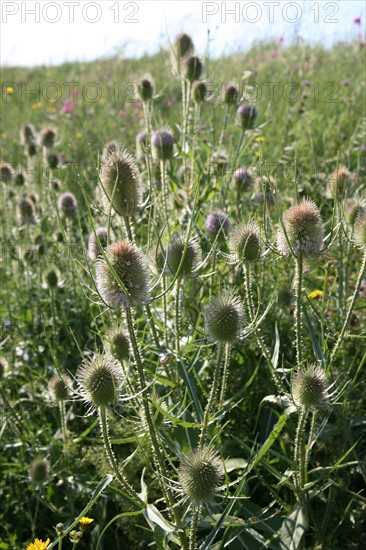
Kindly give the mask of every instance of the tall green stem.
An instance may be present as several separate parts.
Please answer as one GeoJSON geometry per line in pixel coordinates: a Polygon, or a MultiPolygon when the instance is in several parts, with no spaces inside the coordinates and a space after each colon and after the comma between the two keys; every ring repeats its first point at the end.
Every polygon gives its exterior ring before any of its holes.
{"type": "Polygon", "coordinates": [[[219,409],[220,411],[223,407],[224,402],[227,383],[229,371],[231,348],[230,344],[226,343],[225,346],[225,351],[223,368],[222,381],[220,393],[219,405],[219,409]]]}
{"type": "Polygon", "coordinates": [[[189,546],[189,550],[196,550],[196,540],[197,530],[202,509],[202,505],[197,506],[199,507],[193,509],[192,514],[191,524],[190,527],[189,546]]]}
{"type": "Polygon", "coordinates": [[[214,376],[208,401],[205,409],[200,436],[199,445],[202,446],[204,442],[209,422],[210,415],[214,399],[217,393],[219,385],[221,369],[224,356],[225,348],[225,343],[221,342],[218,342],[217,354],[217,358],[215,367],[214,376]]]}
{"type": "Polygon", "coordinates": [[[128,495],[142,506],[145,507],[146,505],[141,499],[129,483],[118,467],[113,450],[110,443],[107,414],[105,407],[99,407],[98,412],[103,442],[105,449],[107,457],[114,473],[122,488],[128,495]]]}
{"type": "Polygon", "coordinates": [[[295,445],[295,453],[294,458],[296,471],[295,472],[295,484],[297,495],[298,500],[301,500],[302,495],[305,483],[306,475],[306,457],[304,441],[305,441],[304,432],[308,411],[304,406],[301,409],[296,432],[295,445]]]}
{"type": "Polygon", "coordinates": [[[296,348],[296,355],[297,365],[300,365],[302,358],[302,297],[303,275],[303,257],[300,252],[296,260],[295,283],[295,317],[296,348]]]}
{"type": "Polygon", "coordinates": [[[336,343],[332,351],[328,367],[329,370],[331,366],[340,347],[342,342],[349,323],[354,306],[357,297],[359,293],[365,270],[366,270],[366,249],[365,249],[361,266],[355,288],[344,322],[336,343]]]}

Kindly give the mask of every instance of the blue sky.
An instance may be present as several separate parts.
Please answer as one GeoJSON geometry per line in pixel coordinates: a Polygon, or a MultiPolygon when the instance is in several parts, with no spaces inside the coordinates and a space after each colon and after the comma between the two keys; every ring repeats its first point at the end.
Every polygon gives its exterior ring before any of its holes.
{"type": "Polygon", "coordinates": [[[6,65],[21,65],[58,64],[65,61],[88,60],[121,52],[126,56],[138,57],[147,52],[153,53],[161,47],[166,47],[179,31],[190,32],[199,54],[204,52],[209,38],[211,55],[215,56],[249,48],[255,40],[284,37],[284,45],[289,44],[296,35],[312,42],[317,41],[329,46],[339,40],[351,40],[356,38],[358,33],[365,34],[365,0],[299,0],[295,1],[279,0],[208,2],[194,0],[137,0],[132,2],[119,0],[69,0],[34,0],[1,0],[1,64],[6,65]],[[361,18],[361,26],[353,22],[355,18],[361,18]]]}

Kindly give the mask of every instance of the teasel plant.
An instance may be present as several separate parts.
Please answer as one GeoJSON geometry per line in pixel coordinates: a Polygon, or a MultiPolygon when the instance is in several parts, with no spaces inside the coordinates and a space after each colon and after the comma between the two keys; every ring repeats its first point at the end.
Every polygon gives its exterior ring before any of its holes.
{"type": "Polygon", "coordinates": [[[280,393],[284,393],[286,389],[284,384],[277,372],[272,360],[270,352],[261,331],[260,325],[266,317],[274,300],[270,300],[268,306],[259,321],[254,302],[252,281],[253,277],[252,271],[253,265],[260,261],[262,254],[262,245],[259,225],[256,220],[252,219],[247,222],[243,222],[233,227],[229,237],[229,241],[232,257],[232,261],[241,266],[243,270],[244,278],[244,301],[246,313],[251,324],[253,324],[253,331],[258,345],[268,365],[272,377],[277,389],[280,393]]]}
{"type": "Polygon", "coordinates": [[[303,309],[302,305],[304,262],[305,259],[313,259],[319,256],[324,246],[322,220],[319,210],[315,203],[310,199],[305,198],[284,212],[281,222],[281,227],[277,236],[277,240],[278,248],[281,254],[286,256],[290,255],[294,258],[295,264],[295,277],[294,281],[295,295],[295,330],[296,360],[298,368],[302,363],[303,359],[302,324],[303,309]]]}
{"type": "Polygon", "coordinates": [[[106,248],[102,257],[96,262],[96,285],[100,296],[107,307],[113,309],[120,308],[128,332],[132,355],[136,369],[138,384],[138,393],[141,397],[144,417],[151,441],[153,457],[157,472],[157,478],[170,514],[175,523],[183,541],[185,540],[185,533],[179,529],[180,523],[179,513],[174,504],[173,494],[167,481],[169,477],[165,463],[165,450],[157,427],[154,422],[150,403],[151,397],[146,377],[134,323],[133,308],[138,307],[150,298],[150,274],[147,259],[143,253],[134,244],[127,240],[121,240],[106,248]]]}

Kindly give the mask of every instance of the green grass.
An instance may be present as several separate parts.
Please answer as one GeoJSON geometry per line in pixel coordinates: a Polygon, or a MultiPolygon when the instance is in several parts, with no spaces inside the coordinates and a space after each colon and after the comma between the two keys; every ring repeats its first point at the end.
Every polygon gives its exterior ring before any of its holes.
{"type": "Polygon", "coordinates": [[[171,72],[169,51],[139,60],[111,59],[52,67],[2,69],[1,160],[26,174],[25,185],[1,182],[1,354],[9,364],[2,380],[0,550],[21,550],[37,537],[51,540],[55,548],[75,548],[68,531],[91,500],[93,505],[85,515],[94,518],[76,548],[122,549],[187,547],[197,519],[197,547],[219,549],[360,549],[365,540],[365,357],[365,273],[360,271],[366,249],[355,242],[354,229],[343,213],[349,198],[365,199],[366,175],[365,50],[357,43],[340,45],[329,50],[300,43],[287,49],[263,42],[244,54],[218,59],[204,59],[204,80],[209,84],[209,98],[201,106],[197,135],[193,136],[194,102],[189,112],[188,150],[182,150],[181,79],[171,72]],[[144,112],[137,93],[137,81],[148,72],[154,78],[156,94],[151,106],[151,129],[170,128],[176,141],[176,156],[167,163],[167,212],[155,164],[151,180],[145,163],[139,163],[145,205],[130,219],[136,245],[149,260],[152,323],[142,303],[131,311],[138,344],[124,363],[126,378],[119,400],[108,411],[110,439],[117,462],[132,487],[150,507],[125,494],[107,460],[96,413],[87,416],[75,378],[81,363],[96,351],[103,352],[110,328],[128,324],[123,308],[111,309],[102,303],[95,284],[95,263],[87,254],[89,234],[98,226],[107,226],[118,241],[127,237],[125,222],[95,195],[104,144],[113,139],[136,156],[135,135],[145,129],[144,112]],[[310,197],[320,210],[326,248],[313,258],[305,259],[302,291],[295,308],[295,258],[279,255],[276,240],[284,211],[303,197],[310,197]],[[195,515],[179,484],[180,456],[198,446],[205,408],[209,400],[208,424],[201,439],[212,444],[225,466],[224,482],[217,495],[195,515]],[[241,298],[246,313],[242,334],[226,350],[227,382],[223,403],[219,403],[223,380],[215,343],[208,339],[204,317],[206,304],[226,288],[241,298]],[[316,414],[312,430],[309,415],[302,437],[296,436],[300,410],[291,398],[291,379],[298,370],[295,324],[300,314],[302,363],[321,365],[335,394],[316,414]],[[227,239],[212,241],[204,225],[209,212],[226,212],[232,225],[256,219],[261,231],[261,258],[251,266],[246,286],[243,267],[232,256],[227,239]],[[259,111],[254,129],[242,133],[235,117],[235,108],[230,109],[221,151],[229,158],[225,171],[219,172],[214,160],[226,113],[219,89],[234,80],[259,111]],[[173,233],[196,238],[204,261],[192,277],[174,278],[164,266],[164,252],[173,233]],[[18,133],[26,122],[38,130],[51,125],[58,130],[53,152],[59,154],[60,165],[52,171],[43,163],[41,147],[32,172],[18,133]],[[273,176],[279,202],[257,204],[254,184],[238,193],[232,180],[232,172],[244,165],[253,176],[273,176]],[[63,406],[52,398],[47,384],[56,371],[70,376],[74,384],[63,406]],[[37,223],[20,225],[17,219],[17,205],[22,194],[33,197],[37,223]],[[77,216],[66,220],[57,209],[58,196],[70,190],[78,201],[77,216]],[[294,484],[296,445],[309,458],[305,488],[294,484]],[[329,177],[341,164],[349,170],[345,185],[334,198],[329,195],[329,177]],[[43,482],[36,484],[29,471],[35,457],[47,458],[50,468],[43,482]],[[50,289],[45,276],[49,267],[58,270],[58,287],[50,289]],[[154,463],[154,436],[161,453],[160,464],[154,463]],[[75,101],[72,113],[62,112],[66,100],[75,101]],[[193,177],[182,178],[180,169],[193,167],[193,177]],[[281,393],[271,375],[271,364],[283,388],[281,393]],[[135,362],[140,356],[145,388],[135,362]],[[63,536],[58,537],[54,526],[64,524],[63,536]],[[219,390],[209,397],[216,376],[219,390]],[[85,96],[97,92],[101,95],[96,102],[85,96]],[[50,185],[56,177],[60,190],[50,185]],[[167,477],[162,487],[161,472],[167,477]]]}

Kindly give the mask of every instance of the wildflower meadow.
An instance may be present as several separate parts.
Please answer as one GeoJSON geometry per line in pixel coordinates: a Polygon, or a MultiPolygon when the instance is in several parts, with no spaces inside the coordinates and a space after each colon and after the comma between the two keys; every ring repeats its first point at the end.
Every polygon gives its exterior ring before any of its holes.
{"type": "Polygon", "coordinates": [[[31,68],[7,67],[2,70],[1,111],[1,351],[0,550],[96,550],[181,549],[360,550],[366,546],[365,390],[366,348],[366,170],[365,45],[360,39],[326,48],[302,43],[262,42],[245,52],[215,59],[195,48],[194,37],[182,32],[160,53],[135,60],[114,57],[100,61],[31,68]]]}

